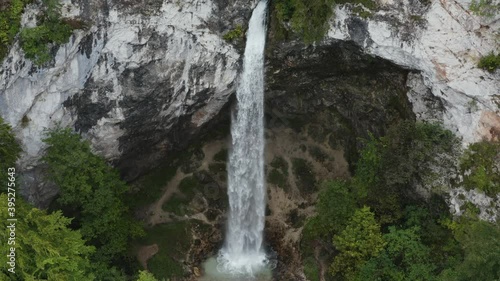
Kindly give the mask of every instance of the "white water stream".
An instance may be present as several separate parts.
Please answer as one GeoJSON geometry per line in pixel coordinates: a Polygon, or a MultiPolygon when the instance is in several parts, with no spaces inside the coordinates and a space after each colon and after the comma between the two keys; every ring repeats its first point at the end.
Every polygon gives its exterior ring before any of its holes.
{"type": "Polygon", "coordinates": [[[266,19],[267,1],[263,0],[258,4],[253,13],[250,20],[244,57],[243,70],[237,90],[237,109],[231,125],[232,148],[229,154],[228,171],[228,194],[230,207],[225,245],[220,251],[217,259],[219,271],[237,275],[252,275],[267,266],[268,260],[262,248],[265,219],[266,195],[264,165],[264,51],[266,36],[266,19]]]}

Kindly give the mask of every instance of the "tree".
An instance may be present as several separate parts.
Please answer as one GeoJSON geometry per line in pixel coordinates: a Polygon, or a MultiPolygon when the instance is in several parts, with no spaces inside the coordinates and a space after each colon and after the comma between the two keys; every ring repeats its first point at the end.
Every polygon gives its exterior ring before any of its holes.
{"type": "Polygon", "coordinates": [[[157,281],[157,280],[154,276],[154,275],[149,272],[144,270],[139,272],[139,277],[137,281],[157,281]]]}
{"type": "Polygon", "coordinates": [[[15,233],[15,239],[9,241],[11,231],[6,231],[11,222],[6,221],[10,217],[5,204],[8,200],[6,194],[0,194],[0,201],[2,205],[0,209],[0,218],[2,230],[0,234],[2,255],[0,257],[2,268],[0,275],[0,280],[57,280],[80,281],[95,280],[96,276],[92,272],[92,266],[89,261],[89,257],[96,249],[92,246],[87,246],[79,231],[68,229],[71,219],[64,217],[60,211],[48,214],[44,211],[34,208],[17,196],[15,203],[16,212],[15,233]],[[11,255],[11,248],[15,248],[15,275],[7,271],[9,267],[5,265],[11,259],[6,255],[11,255]]]}
{"type": "Polygon", "coordinates": [[[82,140],[80,136],[74,133],[69,129],[57,129],[47,133],[47,138],[43,140],[49,145],[42,160],[47,164],[49,177],[60,189],[60,195],[57,201],[69,215],[76,216],[76,224],[81,227],[81,232],[84,238],[88,240],[98,248],[94,256],[99,261],[108,263],[123,255],[130,239],[142,235],[143,231],[138,222],[134,221],[128,213],[128,209],[123,202],[123,196],[128,188],[120,178],[117,170],[111,167],[100,157],[92,153],[88,142],[82,140]]]}
{"type": "Polygon", "coordinates": [[[338,233],[343,229],[354,212],[356,207],[355,199],[351,193],[349,183],[344,181],[331,181],[323,184],[322,191],[319,196],[319,201],[317,205],[318,218],[323,229],[321,232],[324,234],[333,234],[338,233]]]}
{"type": "Polygon", "coordinates": [[[356,210],[354,214],[350,219],[345,229],[340,234],[333,237],[333,244],[340,253],[334,259],[329,271],[334,275],[338,275],[342,276],[347,280],[354,280],[356,269],[371,258],[375,256],[384,248],[385,244],[380,231],[380,227],[377,223],[374,216],[369,207],[366,207],[356,210]]]}
{"type": "Polygon", "coordinates": [[[356,280],[362,281],[373,280],[396,281],[415,281],[424,280],[428,281],[437,280],[433,272],[435,268],[430,259],[430,249],[422,243],[418,234],[419,230],[418,227],[406,229],[401,229],[391,226],[388,233],[383,236],[386,246],[382,252],[377,256],[372,258],[360,268],[356,275],[356,280]]]}
{"type": "Polygon", "coordinates": [[[495,224],[469,217],[463,217],[459,220],[450,224],[456,238],[459,242],[464,252],[464,258],[455,268],[444,270],[441,276],[441,280],[459,281],[474,280],[491,281],[500,280],[500,228],[498,223],[495,224]]]}
{"type": "Polygon", "coordinates": [[[0,191],[6,191],[8,175],[8,169],[15,167],[15,163],[21,151],[19,144],[16,141],[11,128],[8,124],[4,123],[4,121],[0,116],[0,181],[1,187],[0,191]]]}

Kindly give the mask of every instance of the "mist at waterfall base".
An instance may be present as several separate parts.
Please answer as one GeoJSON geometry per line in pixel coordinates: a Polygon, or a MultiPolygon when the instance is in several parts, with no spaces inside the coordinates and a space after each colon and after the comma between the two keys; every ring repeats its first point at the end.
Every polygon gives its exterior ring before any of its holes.
{"type": "Polygon", "coordinates": [[[205,273],[219,280],[228,280],[232,276],[241,280],[245,277],[263,277],[271,272],[272,264],[263,249],[263,233],[265,221],[266,193],[264,167],[264,54],[266,35],[266,20],[267,0],[259,2],[250,19],[244,56],[243,69],[237,89],[237,110],[233,116],[231,126],[232,146],[229,153],[228,170],[228,187],[229,209],[227,230],[225,244],[215,259],[209,259],[205,264],[205,273]]]}

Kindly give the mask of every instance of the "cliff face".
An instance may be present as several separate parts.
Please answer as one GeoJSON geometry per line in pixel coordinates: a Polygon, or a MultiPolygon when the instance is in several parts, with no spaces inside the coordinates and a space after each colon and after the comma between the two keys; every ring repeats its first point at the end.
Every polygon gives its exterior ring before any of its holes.
{"type": "Polygon", "coordinates": [[[376,12],[369,21],[351,17],[349,9],[337,7],[335,18],[331,20],[331,27],[328,33],[329,38],[354,41],[368,53],[391,61],[404,68],[418,71],[422,75],[411,75],[407,83],[409,87],[408,97],[413,105],[413,110],[419,119],[437,119],[462,137],[465,143],[473,142],[482,139],[498,139],[500,130],[499,102],[500,80],[498,73],[490,73],[476,67],[479,58],[499,49],[500,26],[499,15],[494,18],[480,18],[467,11],[471,1],[467,0],[455,1],[424,1],[410,0],[402,1],[382,0],[380,11],[376,12]],[[438,100],[441,107],[436,107],[436,103],[428,100],[438,100]]]}
{"type": "MultiPolygon", "coordinates": [[[[132,179],[167,157],[170,151],[181,149],[220,118],[234,91],[240,64],[242,50],[223,40],[222,35],[239,25],[246,26],[256,1],[199,0],[181,1],[166,0],[120,1],[62,1],[64,16],[79,17],[88,24],[89,29],[76,31],[68,43],[54,50],[55,58],[48,67],[38,68],[25,58],[17,43],[3,62],[0,74],[0,113],[13,127],[25,151],[18,164],[25,170],[26,194],[32,202],[43,203],[56,191],[40,185],[38,162],[43,148],[43,130],[59,125],[73,127],[91,141],[95,150],[119,167],[126,179],[132,179]]],[[[304,122],[304,117],[333,106],[336,115],[315,115],[319,123],[330,125],[320,129],[337,131],[344,146],[355,145],[357,135],[365,135],[367,130],[381,133],[391,118],[413,118],[442,121],[468,143],[483,138],[498,138],[500,123],[498,102],[500,75],[475,68],[478,58],[498,47],[498,20],[484,21],[466,11],[469,1],[435,1],[425,4],[415,1],[380,0],[381,9],[367,19],[352,14],[348,6],[337,6],[325,40],[314,46],[307,47],[299,42],[280,43],[268,53],[267,77],[269,83],[267,96],[268,118],[293,125],[293,121],[304,122]]],[[[37,6],[29,6],[23,16],[23,26],[32,25],[37,13],[37,6]]]]}
{"type": "MultiPolygon", "coordinates": [[[[38,68],[25,58],[17,43],[3,62],[0,83],[0,113],[13,127],[23,147],[24,153],[19,163],[28,173],[25,179],[31,187],[26,194],[33,201],[43,201],[45,196],[36,186],[38,171],[28,172],[37,165],[43,149],[43,130],[57,125],[72,126],[90,140],[96,151],[118,165],[127,179],[133,178],[153,165],[169,151],[186,144],[208,122],[217,115],[234,91],[235,82],[240,65],[240,55],[234,47],[222,39],[222,34],[238,24],[245,25],[248,21],[253,5],[250,1],[220,1],[63,1],[64,16],[78,16],[91,27],[87,30],[76,31],[68,43],[55,50],[55,58],[48,67],[38,68]]],[[[29,6],[23,17],[23,25],[30,25],[39,7],[29,6]]]]}

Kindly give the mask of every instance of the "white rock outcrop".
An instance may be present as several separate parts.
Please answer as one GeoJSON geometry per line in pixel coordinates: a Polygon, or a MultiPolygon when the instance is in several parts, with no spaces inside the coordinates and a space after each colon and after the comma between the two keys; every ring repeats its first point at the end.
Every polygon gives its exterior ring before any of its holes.
{"type": "Polygon", "coordinates": [[[411,75],[408,84],[410,90],[408,95],[414,106],[414,111],[420,119],[432,119],[443,122],[445,126],[454,131],[458,136],[463,137],[464,144],[484,139],[498,139],[500,135],[500,70],[493,74],[476,67],[480,57],[500,50],[500,14],[495,18],[481,18],[471,13],[468,9],[471,1],[467,0],[456,1],[434,0],[427,6],[417,1],[404,0],[402,1],[381,1],[382,9],[376,12],[368,19],[353,16],[349,7],[338,6],[335,11],[336,16],[331,20],[331,27],[328,33],[328,38],[354,41],[369,53],[391,61],[400,66],[420,72],[422,78],[418,75],[411,75]],[[427,90],[440,100],[445,109],[438,113],[426,103],[425,99],[427,90]]]}

